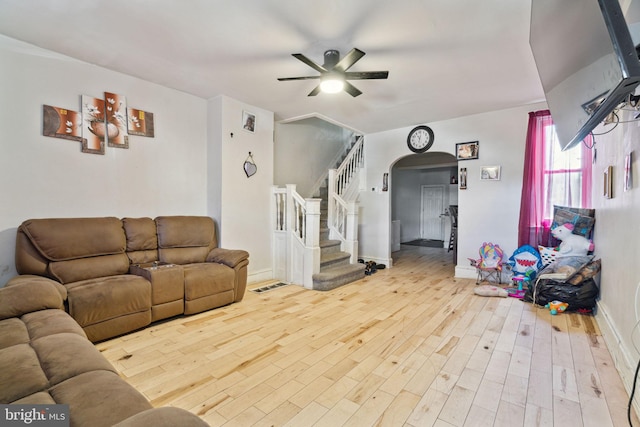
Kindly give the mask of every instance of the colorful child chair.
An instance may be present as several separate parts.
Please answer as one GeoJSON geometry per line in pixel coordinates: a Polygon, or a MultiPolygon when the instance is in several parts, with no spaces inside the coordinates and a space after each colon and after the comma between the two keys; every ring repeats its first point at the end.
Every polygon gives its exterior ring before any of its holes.
{"type": "Polygon", "coordinates": [[[496,244],[484,242],[479,250],[480,257],[477,259],[468,258],[472,266],[476,267],[477,275],[476,285],[485,280],[490,282],[492,278],[497,284],[501,283],[501,276],[503,265],[503,261],[504,251],[496,244]]]}

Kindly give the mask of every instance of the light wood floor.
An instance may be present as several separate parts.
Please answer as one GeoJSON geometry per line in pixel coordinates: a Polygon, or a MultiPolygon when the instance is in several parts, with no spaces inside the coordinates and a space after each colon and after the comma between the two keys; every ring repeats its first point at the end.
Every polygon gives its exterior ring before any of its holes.
{"type": "Polygon", "coordinates": [[[164,323],[97,345],[127,380],[157,406],[168,405],[184,408],[197,414],[213,426],[534,426],[625,426],[628,397],[593,318],[576,314],[550,315],[549,311],[513,298],[487,298],[473,295],[474,280],[454,279],[450,253],[445,250],[402,245],[402,251],[394,253],[395,266],[329,292],[310,291],[291,284],[262,294],[248,292],[241,303],[164,323]]]}

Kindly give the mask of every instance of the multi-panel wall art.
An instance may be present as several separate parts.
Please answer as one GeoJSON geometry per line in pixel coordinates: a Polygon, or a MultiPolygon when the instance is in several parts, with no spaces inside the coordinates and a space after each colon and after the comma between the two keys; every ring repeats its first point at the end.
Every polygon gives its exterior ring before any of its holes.
{"type": "Polygon", "coordinates": [[[148,137],[154,137],[154,130],[153,113],[143,111],[138,109],[128,108],[125,96],[105,91],[104,98],[97,98],[87,95],[81,95],[81,112],[47,105],[43,105],[43,135],[53,137],[73,140],[81,142],[81,149],[82,153],[105,154],[105,147],[124,148],[129,148],[129,135],[148,137]]]}

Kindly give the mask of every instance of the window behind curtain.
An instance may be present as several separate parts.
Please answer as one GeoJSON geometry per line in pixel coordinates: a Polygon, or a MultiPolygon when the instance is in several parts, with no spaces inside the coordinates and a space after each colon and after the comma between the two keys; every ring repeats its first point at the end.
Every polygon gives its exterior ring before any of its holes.
{"type": "Polygon", "coordinates": [[[529,113],[529,125],[526,146],[518,241],[520,245],[529,244],[535,247],[539,245],[549,246],[549,233],[553,215],[554,205],[586,208],[591,206],[591,149],[591,137],[586,138],[583,144],[565,152],[561,151],[551,116],[548,110],[529,113]]]}
{"type": "Polygon", "coordinates": [[[590,207],[591,159],[591,150],[583,148],[577,148],[562,152],[555,130],[555,125],[546,126],[545,139],[545,158],[544,173],[546,177],[544,188],[545,193],[544,212],[544,219],[549,220],[553,218],[553,205],[585,208],[590,207]]]}

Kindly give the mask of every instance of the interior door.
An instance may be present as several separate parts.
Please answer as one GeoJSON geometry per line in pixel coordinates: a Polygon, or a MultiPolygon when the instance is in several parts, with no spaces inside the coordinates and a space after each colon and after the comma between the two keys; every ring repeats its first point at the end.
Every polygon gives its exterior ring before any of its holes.
{"type": "Polygon", "coordinates": [[[444,186],[440,185],[423,185],[421,188],[421,238],[435,240],[444,240],[444,220],[448,218],[443,216],[444,212],[444,186]]]}

